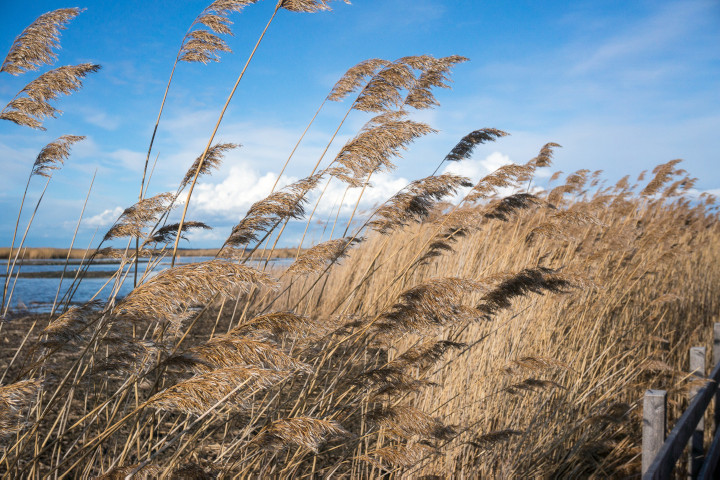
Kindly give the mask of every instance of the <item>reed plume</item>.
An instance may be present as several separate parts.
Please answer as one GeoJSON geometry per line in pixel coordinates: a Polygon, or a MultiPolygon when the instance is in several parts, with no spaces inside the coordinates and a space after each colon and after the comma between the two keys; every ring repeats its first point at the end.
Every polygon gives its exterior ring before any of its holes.
{"type": "Polygon", "coordinates": [[[289,266],[283,275],[296,275],[317,272],[328,263],[334,263],[348,254],[348,250],[354,245],[360,242],[362,239],[351,237],[336,239],[323,242],[312,247],[303,252],[293,264],[289,266]]]}
{"type": "MultiPolygon", "coordinates": [[[[145,242],[145,244],[150,243],[166,244],[174,241],[180,229],[179,224],[175,223],[175,224],[166,225],[156,230],[145,242]]],[[[182,227],[182,233],[186,232],[192,229],[210,230],[213,228],[202,222],[194,221],[186,221],[182,227]]],[[[186,239],[183,235],[181,238],[186,239]]]]}
{"type": "Polygon", "coordinates": [[[232,52],[227,44],[217,35],[221,34],[232,35],[230,27],[232,23],[228,18],[231,13],[239,12],[246,6],[259,0],[216,0],[203,10],[199,16],[195,19],[190,27],[191,31],[187,33],[183,39],[178,56],[178,61],[207,63],[211,61],[219,62],[219,52],[232,52]],[[208,29],[193,29],[201,25],[208,29]]]}
{"type": "Polygon", "coordinates": [[[42,120],[47,117],[55,117],[62,112],[48,103],[62,94],[68,95],[82,87],[82,79],[90,73],[97,72],[101,67],[95,64],[86,63],[81,65],[59,67],[43,74],[28,84],[0,112],[0,119],[8,120],[20,125],[43,130],[42,120]]]}
{"type": "Polygon", "coordinates": [[[472,132],[463,137],[458,143],[447,155],[443,161],[460,161],[469,158],[472,154],[476,146],[490,141],[494,141],[499,138],[509,135],[509,134],[501,130],[490,128],[484,128],[472,132]]]}
{"type": "Polygon", "coordinates": [[[438,419],[429,415],[410,405],[401,405],[396,405],[378,406],[367,414],[368,421],[378,427],[387,429],[389,433],[398,439],[403,439],[408,440],[417,435],[430,439],[449,440],[455,433],[455,429],[445,425],[438,419]]]}
{"type": "Polygon", "coordinates": [[[163,271],[135,289],[116,306],[114,313],[124,318],[132,320],[153,319],[174,322],[177,316],[188,308],[205,304],[218,296],[232,297],[248,290],[251,285],[260,286],[274,286],[273,282],[268,275],[252,268],[218,259],[209,261],[182,265],[163,271]]]}
{"type": "Polygon", "coordinates": [[[260,315],[248,320],[231,330],[229,333],[235,336],[257,336],[263,338],[269,335],[279,339],[286,337],[299,338],[306,337],[321,328],[317,321],[305,316],[299,315],[292,312],[274,312],[269,314],[260,315]]]}
{"type": "Polygon", "coordinates": [[[23,31],[14,41],[0,68],[0,72],[6,72],[16,76],[26,72],[36,70],[42,65],[54,63],[57,59],[57,55],[53,50],[59,48],[59,40],[60,30],[65,29],[65,25],[85,9],[78,8],[62,8],[43,14],[27,27],[23,31]]]}
{"type": "Polygon", "coordinates": [[[241,145],[232,143],[220,143],[212,146],[205,155],[204,160],[202,156],[198,157],[186,173],[180,184],[180,190],[184,189],[193,179],[198,171],[197,176],[209,174],[211,170],[219,168],[226,151],[241,147],[241,145]],[[202,167],[200,165],[202,160],[202,167]],[[198,172],[199,165],[200,167],[198,172]]]}
{"type": "Polygon", "coordinates": [[[253,204],[247,212],[244,218],[234,227],[223,248],[223,254],[231,254],[227,247],[236,247],[246,245],[252,241],[257,240],[259,232],[266,232],[285,219],[298,219],[305,215],[304,205],[307,193],[315,187],[321,178],[320,173],[298,181],[277,192],[272,193],[264,199],[253,204]]]}
{"type": "Polygon", "coordinates": [[[373,215],[374,219],[367,224],[384,235],[395,229],[407,225],[411,222],[420,222],[428,217],[434,205],[446,196],[455,194],[460,187],[469,187],[473,185],[468,178],[452,174],[445,174],[438,176],[432,176],[412,182],[409,186],[396,194],[377,210],[373,215]]]}
{"type": "MultiPolygon", "coordinates": [[[[325,11],[330,10],[330,6],[328,4],[331,0],[281,0],[279,4],[281,8],[294,12],[313,13],[319,11],[325,11]]],[[[348,4],[350,4],[349,0],[341,0],[348,4]]]]}
{"type": "Polygon", "coordinates": [[[310,371],[310,367],[295,359],[267,340],[262,341],[249,338],[236,337],[228,334],[209,339],[204,345],[192,348],[185,352],[167,359],[166,364],[170,365],[177,363],[185,366],[190,365],[196,373],[202,373],[219,368],[226,368],[236,366],[255,366],[267,369],[282,371],[310,371]]]}
{"type": "Polygon", "coordinates": [[[50,171],[58,169],[70,155],[70,147],[76,142],[84,140],[84,136],[63,135],[53,142],[50,143],[43,148],[38,155],[32,169],[32,175],[38,175],[50,178],[50,171]]]}
{"type": "Polygon", "coordinates": [[[104,237],[104,241],[116,238],[120,238],[128,236],[139,238],[145,235],[143,231],[146,227],[156,222],[162,214],[166,212],[168,207],[176,197],[171,193],[163,193],[142,200],[124,210],[115,223],[108,231],[104,237]]]}
{"type": "Polygon", "coordinates": [[[176,384],[156,394],[148,400],[148,405],[158,410],[179,411],[187,414],[199,416],[215,406],[224,398],[229,396],[223,407],[230,406],[241,409],[249,407],[248,401],[254,393],[274,385],[288,376],[289,373],[249,366],[234,366],[214,370],[200,374],[176,384]]]}
{"type": "Polygon", "coordinates": [[[641,196],[651,196],[658,192],[662,186],[670,180],[672,176],[678,174],[674,167],[683,160],[676,159],[664,164],[659,165],[653,169],[652,173],[656,175],[641,192],[641,196]]]}
{"type": "Polygon", "coordinates": [[[345,144],[335,158],[334,162],[346,168],[357,178],[363,178],[373,172],[383,169],[389,171],[396,168],[391,159],[400,154],[401,150],[407,149],[409,144],[420,137],[436,131],[424,123],[403,119],[408,114],[404,111],[382,113],[369,121],[355,137],[345,144]]]}
{"type": "Polygon", "coordinates": [[[465,57],[455,55],[431,60],[428,65],[419,65],[422,72],[415,83],[410,89],[404,101],[404,104],[416,109],[423,109],[432,108],[439,105],[439,104],[432,92],[432,88],[450,88],[449,82],[450,80],[449,73],[451,68],[460,63],[468,61],[465,57]]]}
{"type": "Polygon", "coordinates": [[[391,63],[385,60],[376,58],[363,61],[352,67],[337,81],[327,98],[332,101],[340,101],[348,95],[361,87],[366,81],[374,76],[380,68],[388,66],[391,63]]]}
{"type": "Polygon", "coordinates": [[[411,88],[415,81],[414,69],[407,62],[397,61],[382,68],[378,72],[368,83],[363,89],[353,105],[353,109],[369,112],[380,113],[389,111],[402,105],[403,101],[402,91],[411,88]]]}
{"type": "Polygon", "coordinates": [[[559,293],[566,292],[569,287],[573,286],[573,282],[556,271],[545,267],[527,268],[515,274],[510,275],[482,297],[481,301],[475,308],[482,317],[488,320],[502,310],[511,307],[513,299],[531,293],[541,294],[545,292],[559,293]]]}
{"type": "Polygon", "coordinates": [[[86,329],[90,322],[97,318],[98,310],[103,304],[99,301],[92,301],[78,307],[72,307],[67,311],[51,322],[41,333],[45,336],[41,343],[48,347],[70,346],[74,343],[80,342],[82,339],[81,333],[86,329]]]}
{"type": "MultiPolygon", "coordinates": [[[[14,383],[6,385],[0,385],[0,441],[3,441],[10,438],[23,429],[26,425],[24,412],[29,408],[38,391],[41,387],[41,381],[37,379],[27,379],[18,381],[14,383]]],[[[0,451],[4,450],[4,445],[0,443],[0,451]]]]}
{"type": "Polygon", "coordinates": [[[474,309],[463,304],[467,294],[485,291],[488,287],[482,283],[463,278],[450,277],[434,279],[430,281],[410,288],[401,293],[397,301],[392,307],[381,314],[378,321],[373,327],[380,332],[394,333],[415,332],[423,332],[429,330],[436,330],[448,324],[465,322],[475,320],[479,315],[474,309]]]}
{"type": "Polygon", "coordinates": [[[300,446],[317,453],[321,445],[332,439],[339,437],[347,437],[351,434],[337,422],[332,420],[326,420],[308,417],[294,417],[274,421],[268,426],[254,439],[253,443],[266,450],[278,450],[292,446],[300,446]]]}

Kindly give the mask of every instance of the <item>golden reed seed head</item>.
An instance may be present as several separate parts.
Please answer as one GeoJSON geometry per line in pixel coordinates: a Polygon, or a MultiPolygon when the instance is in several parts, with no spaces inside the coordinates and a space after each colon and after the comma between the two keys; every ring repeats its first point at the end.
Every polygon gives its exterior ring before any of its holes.
{"type": "Polygon", "coordinates": [[[228,18],[231,13],[239,12],[246,6],[259,0],[216,0],[203,10],[199,16],[192,22],[191,29],[199,25],[206,26],[209,30],[202,29],[192,30],[184,37],[177,61],[196,62],[206,64],[211,61],[219,62],[219,52],[232,52],[228,46],[217,34],[233,35],[229,25],[233,24],[228,18]]]}
{"type": "Polygon", "coordinates": [[[184,189],[192,180],[197,173],[198,176],[202,175],[209,174],[212,169],[217,169],[221,165],[225,152],[242,146],[240,144],[228,143],[218,143],[209,148],[204,158],[200,155],[188,170],[180,184],[180,189],[184,189]],[[198,172],[198,167],[200,166],[200,171],[198,172]],[[202,159],[202,167],[200,165],[202,159]]]}
{"type": "Polygon", "coordinates": [[[350,432],[346,430],[337,422],[333,420],[326,420],[308,417],[294,417],[274,421],[251,441],[262,449],[275,451],[290,447],[303,447],[317,453],[322,444],[334,438],[351,436],[350,432]]]}
{"type": "Polygon", "coordinates": [[[146,198],[127,208],[120,216],[113,226],[109,229],[104,238],[104,241],[116,238],[121,238],[126,236],[130,236],[139,238],[144,235],[143,229],[149,225],[157,221],[161,214],[165,213],[175,198],[174,194],[168,192],[156,195],[152,197],[146,198]]]}
{"type": "Polygon", "coordinates": [[[335,263],[341,258],[347,256],[349,248],[363,240],[359,238],[349,237],[326,241],[312,247],[303,252],[294,263],[289,266],[283,275],[294,275],[310,273],[320,273],[320,270],[329,263],[335,263]]]}
{"type": "Polygon", "coordinates": [[[224,407],[229,406],[242,409],[248,407],[247,403],[253,394],[272,386],[289,376],[288,372],[283,372],[248,366],[235,366],[210,371],[180,382],[156,394],[148,400],[148,404],[152,407],[160,410],[179,411],[192,415],[201,415],[218,404],[222,399],[230,395],[224,407]]]}
{"type": "Polygon", "coordinates": [[[63,135],[53,142],[45,146],[38,155],[33,166],[32,175],[38,175],[46,177],[50,177],[50,171],[58,169],[70,155],[70,147],[75,143],[85,139],[84,136],[63,135]]]}
{"type": "Polygon", "coordinates": [[[340,101],[363,85],[367,79],[372,78],[380,68],[386,67],[390,62],[380,59],[368,59],[350,68],[338,81],[334,86],[327,98],[332,101],[340,101]]]}
{"type": "MultiPolygon", "coordinates": [[[[331,9],[328,4],[330,0],[282,0],[281,7],[287,10],[295,12],[313,13],[313,12],[330,10],[331,9]]],[[[343,0],[345,4],[350,4],[350,0],[343,0]]]]}
{"type": "Polygon", "coordinates": [[[232,297],[248,290],[250,286],[275,287],[275,283],[267,274],[246,266],[220,259],[188,264],[165,270],[136,288],[118,303],[114,311],[115,315],[132,321],[153,320],[170,323],[177,327],[177,320],[183,317],[176,317],[191,307],[205,304],[218,296],[232,297]]]}
{"type": "Polygon", "coordinates": [[[388,234],[393,230],[407,225],[412,222],[420,222],[428,217],[436,203],[445,197],[456,193],[460,187],[468,187],[472,185],[468,178],[452,174],[445,174],[437,176],[431,176],[413,182],[407,187],[392,197],[380,207],[376,211],[373,215],[374,219],[367,223],[370,227],[383,234],[388,234]]]}
{"type": "Polygon", "coordinates": [[[62,112],[48,103],[62,94],[68,95],[82,87],[82,79],[90,73],[96,72],[102,67],[94,64],[86,63],[81,65],[59,67],[43,74],[25,86],[20,92],[18,97],[10,102],[0,113],[0,119],[8,120],[20,125],[43,130],[42,120],[47,117],[55,117],[62,112]]]}
{"type": "Polygon", "coordinates": [[[42,65],[50,65],[58,58],[53,49],[59,48],[59,35],[61,30],[66,28],[66,24],[84,10],[79,8],[63,8],[46,13],[40,16],[21,33],[14,41],[9,52],[0,67],[0,72],[5,72],[14,75],[19,75],[28,71],[35,71],[42,65]]]}
{"type": "Polygon", "coordinates": [[[245,217],[233,228],[231,234],[225,242],[225,247],[221,253],[226,256],[232,256],[234,252],[229,247],[243,246],[258,239],[258,234],[272,228],[278,223],[286,219],[298,219],[305,215],[304,205],[307,201],[306,196],[308,192],[315,188],[323,174],[316,174],[300,180],[284,188],[253,204],[247,212],[245,217]]]}

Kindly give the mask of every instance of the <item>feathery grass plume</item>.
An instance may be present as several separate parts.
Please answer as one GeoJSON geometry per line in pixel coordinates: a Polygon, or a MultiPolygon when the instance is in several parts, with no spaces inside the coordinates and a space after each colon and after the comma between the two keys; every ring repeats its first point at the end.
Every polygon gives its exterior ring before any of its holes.
{"type": "Polygon", "coordinates": [[[339,164],[351,171],[356,178],[364,178],[369,174],[381,169],[389,171],[395,168],[391,158],[399,155],[401,150],[405,150],[411,142],[420,137],[436,131],[426,124],[405,119],[407,112],[401,110],[396,112],[390,112],[379,115],[367,122],[356,136],[345,144],[335,158],[333,163],[339,164]]]}
{"type": "Polygon", "coordinates": [[[72,66],[62,66],[43,74],[26,85],[11,102],[6,105],[0,113],[0,119],[8,120],[20,125],[43,130],[42,121],[45,117],[55,117],[62,112],[51,105],[49,101],[56,99],[60,94],[69,94],[82,87],[82,79],[87,75],[98,71],[102,67],[89,63],[72,66]]]}
{"type": "Polygon", "coordinates": [[[484,318],[488,320],[500,311],[511,307],[513,299],[531,293],[542,294],[546,291],[553,293],[563,293],[573,286],[573,282],[553,269],[542,267],[526,268],[518,273],[510,275],[482,297],[481,301],[476,307],[477,312],[484,318]]]}
{"type": "MultiPolygon", "coordinates": [[[[166,225],[155,231],[145,242],[145,244],[152,243],[169,243],[174,242],[180,225],[176,223],[174,224],[166,225]]],[[[213,228],[202,222],[194,221],[188,221],[183,223],[182,230],[183,233],[191,229],[211,230],[213,228]]],[[[186,239],[183,235],[181,238],[186,239]]]]}
{"type": "Polygon", "coordinates": [[[325,173],[330,176],[336,178],[342,182],[347,184],[349,188],[359,188],[365,186],[367,183],[364,178],[357,177],[354,173],[344,166],[338,167],[331,167],[326,169],[325,173]]]}
{"type": "Polygon", "coordinates": [[[471,156],[474,149],[478,144],[482,144],[490,141],[494,141],[498,138],[510,135],[506,132],[492,128],[484,128],[472,132],[463,137],[453,149],[446,156],[443,161],[460,161],[468,158],[471,156]]]}
{"type": "Polygon", "coordinates": [[[230,52],[231,50],[218,34],[233,35],[229,25],[233,24],[227,17],[232,13],[239,12],[246,6],[259,0],[216,0],[203,10],[199,16],[192,23],[190,32],[186,34],[183,39],[178,58],[178,61],[207,63],[211,61],[219,62],[219,52],[230,52]],[[202,29],[191,30],[199,25],[206,27],[210,30],[202,29]]]}
{"type": "Polygon", "coordinates": [[[234,366],[227,368],[223,368],[200,374],[178,383],[156,394],[148,400],[148,405],[159,410],[178,411],[193,415],[201,415],[229,395],[225,405],[241,408],[250,407],[247,403],[252,394],[272,386],[288,377],[289,373],[249,366],[234,366]]]}
{"type": "Polygon", "coordinates": [[[173,194],[168,192],[144,199],[125,209],[113,226],[109,229],[102,241],[129,236],[141,238],[144,234],[142,230],[150,224],[156,222],[160,215],[165,212],[175,197],[173,194]]]}
{"type": "Polygon", "coordinates": [[[428,386],[437,386],[437,384],[429,380],[415,377],[407,371],[406,366],[400,365],[388,365],[388,366],[366,370],[350,381],[352,385],[360,386],[370,391],[369,398],[372,399],[386,395],[391,398],[394,395],[412,392],[416,392],[428,386]]]}
{"type": "Polygon", "coordinates": [[[466,197],[466,202],[474,202],[488,197],[497,192],[499,188],[511,187],[516,185],[520,182],[527,181],[534,172],[535,167],[531,165],[527,165],[508,164],[500,167],[492,173],[482,178],[472,189],[466,197]]]}
{"type": "MultiPolygon", "coordinates": [[[[228,143],[218,143],[209,148],[197,176],[209,174],[212,169],[217,169],[221,164],[226,151],[240,147],[240,144],[228,143]]],[[[203,156],[199,156],[188,170],[180,184],[180,190],[184,189],[194,178],[201,160],[203,156]]]]}
{"type": "Polygon", "coordinates": [[[502,368],[503,371],[508,374],[513,374],[522,371],[533,371],[544,370],[552,368],[560,368],[565,370],[569,369],[568,365],[564,362],[555,359],[550,357],[536,356],[524,356],[514,360],[502,368]]]}
{"type": "Polygon", "coordinates": [[[437,329],[445,325],[453,323],[460,323],[476,319],[479,315],[474,309],[462,304],[466,295],[487,290],[487,286],[481,283],[467,279],[454,277],[434,279],[406,290],[400,294],[397,302],[387,310],[381,313],[374,327],[377,331],[387,333],[420,332],[429,329],[437,329]]]}
{"type": "Polygon", "coordinates": [[[567,177],[565,184],[558,186],[551,190],[547,196],[547,200],[550,204],[559,205],[564,198],[564,195],[568,193],[577,193],[581,192],[587,181],[587,175],[590,171],[586,169],[581,169],[567,177]]]}
{"type": "Polygon", "coordinates": [[[259,232],[266,232],[284,219],[298,219],[305,215],[304,205],[307,201],[306,194],[315,187],[321,178],[322,174],[316,174],[300,180],[284,188],[253,204],[244,217],[233,229],[222,250],[224,254],[233,253],[226,249],[227,246],[236,247],[246,245],[252,241],[257,240],[259,232]]]}
{"type": "Polygon", "coordinates": [[[558,143],[549,142],[542,147],[538,155],[529,161],[528,165],[538,168],[547,167],[551,165],[554,154],[554,148],[561,148],[561,145],[557,144],[558,143]]]}
{"type": "Polygon", "coordinates": [[[116,378],[124,379],[131,375],[139,376],[147,373],[156,366],[156,361],[160,354],[167,353],[167,347],[159,343],[148,340],[136,339],[128,336],[116,335],[112,335],[102,338],[100,344],[108,350],[105,358],[97,360],[91,374],[106,376],[111,373],[116,378]]]}
{"type": "Polygon", "coordinates": [[[268,335],[278,338],[282,338],[286,336],[293,336],[294,338],[305,337],[316,331],[320,327],[316,321],[308,317],[296,314],[292,312],[275,312],[257,316],[232,329],[229,333],[234,336],[259,336],[264,337],[268,335]]]}
{"type": "Polygon", "coordinates": [[[36,70],[42,65],[50,65],[58,58],[53,49],[59,48],[59,35],[61,30],[66,28],[66,24],[84,10],[79,8],[62,8],[43,14],[27,27],[23,31],[14,41],[0,68],[0,72],[6,72],[16,76],[26,72],[36,70]]]}
{"type": "MultiPolygon", "coordinates": [[[[282,0],[281,7],[290,11],[299,12],[311,13],[319,11],[330,10],[330,8],[328,4],[330,0],[282,0]]],[[[341,0],[348,4],[350,4],[350,0],[341,0]]]]}
{"type": "Polygon", "coordinates": [[[333,420],[326,420],[308,417],[294,417],[274,421],[251,441],[262,449],[275,451],[294,446],[304,447],[317,454],[321,445],[334,438],[351,436],[351,433],[346,430],[337,422],[333,420]]]}
{"type": "Polygon", "coordinates": [[[647,196],[651,196],[658,192],[662,186],[670,180],[674,175],[678,174],[674,167],[683,160],[680,159],[676,159],[664,164],[661,164],[655,167],[652,172],[655,176],[641,192],[640,195],[645,197],[647,196]]]}
{"type": "Polygon", "coordinates": [[[125,480],[129,475],[132,480],[149,480],[158,478],[164,469],[152,464],[148,464],[137,470],[141,464],[134,464],[127,466],[115,466],[105,473],[94,478],[94,480],[125,480]]]}
{"type": "Polygon", "coordinates": [[[494,219],[504,221],[508,221],[511,215],[517,211],[522,209],[526,209],[534,205],[541,205],[544,203],[534,195],[527,193],[517,193],[490,203],[485,210],[484,217],[488,219],[494,219]]]}
{"type": "Polygon", "coordinates": [[[211,339],[201,346],[194,347],[181,354],[173,356],[167,359],[166,363],[170,365],[176,362],[182,365],[191,365],[195,373],[203,373],[215,369],[246,365],[281,371],[311,371],[309,366],[297,360],[267,341],[261,341],[248,338],[239,338],[226,334],[211,339]]]}
{"type": "Polygon", "coordinates": [[[408,444],[400,444],[383,447],[375,450],[368,454],[358,457],[359,460],[365,461],[383,470],[386,469],[382,462],[399,467],[410,467],[416,464],[429,455],[437,453],[436,449],[423,443],[410,443],[408,444]]]}
{"type": "MultiPolygon", "coordinates": [[[[27,380],[23,380],[7,385],[0,385],[0,441],[13,436],[22,430],[26,425],[23,411],[30,407],[33,400],[36,396],[41,384],[39,379],[31,379],[27,380]]],[[[0,445],[0,450],[2,450],[2,445],[0,445]]]]}
{"type": "Polygon", "coordinates": [[[388,66],[390,62],[380,59],[374,58],[363,61],[352,67],[337,81],[327,98],[332,101],[342,101],[346,96],[360,88],[363,83],[374,76],[379,69],[388,66]]]}
{"type": "Polygon", "coordinates": [[[362,241],[362,238],[348,237],[326,241],[312,247],[303,252],[294,263],[290,265],[283,275],[295,275],[316,272],[329,263],[335,263],[341,258],[346,257],[350,248],[354,245],[362,241]]]}
{"type": "Polygon", "coordinates": [[[49,347],[63,346],[78,342],[82,339],[81,333],[96,316],[100,307],[102,307],[102,301],[95,300],[78,307],[72,307],[67,311],[51,322],[41,333],[46,337],[41,340],[42,345],[49,347]]]}
{"type": "Polygon", "coordinates": [[[449,73],[451,68],[460,63],[467,61],[469,60],[464,57],[454,55],[450,56],[431,60],[428,65],[421,65],[422,72],[415,83],[410,89],[408,94],[405,99],[404,104],[416,109],[425,109],[440,105],[430,90],[434,87],[445,88],[450,88],[448,83],[450,80],[449,73]]]}
{"type": "Polygon", "coordinates": [[[449,195],[455,194],[460,187],[469,187],[473,185],[468,178],[452,174],[444,174],[439,176],[431,176],[415,181],[384,203],[374,214],[375,219],[367,224],[384,235],[395,229],[407,225],[412,222],[420,222],[427,218],[436,202],[449,195]]]}
{"type": "Polygon", "coordinates": [[[448,440],[456,433],[453,427],[444,425],[440,420],[410,405],[388,405],[386,406],[379,406],[372,410],[367,415],[367,419],[376,426],[388,429],[392,435],[400,439],[408,440],[413,436],[418,435],[427,438],[433,438],[443,440],[448,440]]]}
{"type": "Polygon", "coordinates": [[[467,347],[465,343],[443,340],[437,341],[433,340],[429,340],[421,344],[410,348],[396,358],[389,362],[389,366],[395,366],[416,367],[421,371],[425,371],[438,362],[446,353],[452,349],[458,350],[467,347]]]}
{"type": "Polygon", "coordinates": [[[250,285],[265,286],[274,286],[274,283],[267,274],[246,266],[220,259],[177,266],[163,271],[143,284],[137,287],[115,307],[115,314],[132,320],[155,319],[173,322],[176,315],[188,308],[206,304],[218,295],[231,297],[247,290],[250,285]]]}
{"type": "Polygon", "coordinates": [[[566,388],[554,381],[532,378],[527,378],[521,382],[508,386],[502,390],[506,392],[515,395],[525,392],[534,392],[551,388],[559,388],[564,389],[566,388]]]}
{"type": "Polygon", "coordinates": [[[36,159],[31,174],[43,176],[49,178],[51,170],[55,170],[60,168],[58,164],[63,165],[65,160],[69,157],[72,144],[85,139],[85,136],[63,135],[56,140],[43,147],[36,159]]]}
{"type": "MultiPolygon", "coordinates": [[[[592,225],[606,227],[607,225],[600,221],[596,216],[589,213],[573,210],[559,210],[550,215],[547,221],[542,223],[536,227],[532,228],[526,236],[525,243],[532,243],[536,238],[541,237],[563,240],[573,240],[575,237],[568,228],[572,226],[585,225],[592,225]]],[[[597,201],[594,198],[593,202],[597,201]]]]}
{"type": "Polygon", "coordinates": [[[468,443],[474,447],[485,450],[490,449],[498,443],[507,441],[515,437],[523,434],[524,432],[512,429],[504,429],[487,433],[477,437],[468,443]]]}
{"type": "Polygon", "coordinates": [[[361,92],[352,107],[357,110],[378,113],[387,111],[395,107],[399,107],[403,102],[403,97],[401,91],[412,87],[415,81],[415,77],[413,67],[402,61],[396,61],[383,68],[372,78],[361,92]]]}

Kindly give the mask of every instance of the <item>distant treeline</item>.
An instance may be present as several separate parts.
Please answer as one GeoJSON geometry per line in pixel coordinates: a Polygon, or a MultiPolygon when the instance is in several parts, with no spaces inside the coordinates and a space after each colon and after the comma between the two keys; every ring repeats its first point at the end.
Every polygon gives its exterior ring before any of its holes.
{"type": "MultiPolygon", "coordinates": [[[[24,248],[20,255],[26,259],[64,259],[68,257],[68,248],[59,248],[39,247],[37,248],[24,248]]],[[[218,249],[178,249],[177,256],[216,256],[218,249]]],[[[297,251],[297,248],[276,248],[272,253],[272,258],[287,258],[294,257],[297,251]]],[[[92,253],[83,249],[72,249],[70,256],[71,259],[79,259],[88,256],[92,253]]],[[[7,247],[0,247],[0,259],[7,259],[11,250],[7,247]]],[[[264,253],[264,249],[258,249],[254,255],[259,258],[264,253]]],[[[102,254],[97,257],[103,258],[102,254]]]]}

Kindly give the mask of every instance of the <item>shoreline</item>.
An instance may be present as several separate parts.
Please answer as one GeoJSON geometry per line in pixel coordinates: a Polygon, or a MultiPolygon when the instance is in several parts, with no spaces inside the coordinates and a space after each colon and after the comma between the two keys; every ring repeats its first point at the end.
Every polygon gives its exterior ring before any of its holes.
{"type": "MultiPolygon", "coordinates": [[[[65,260],[68,256],[69,248],[35,247],[22,248],[24,251],[23,258],[27,260],[65,260]]],[[[177,255],[180,257],[213,256],[217,255],[218,249],[178,249],[177,255]]],[[[279,248],[274,250],[272,254],[272,258],[291,258],[295,256],[297,248],[279,248]]],[[[88,256],[92,251],[74,248],[70,253],[70,259],[81,259],[88,256]]],[[[7,260],[9,256],[10,251],[9,247],[0,247],[0,260],[7,260]]],[[[259,249],[254,253],[258,256],[266,256],[266,249],[259,249]]],[[[113,258],[106,256],[99,256],[95,258],[113,258]]]]}

